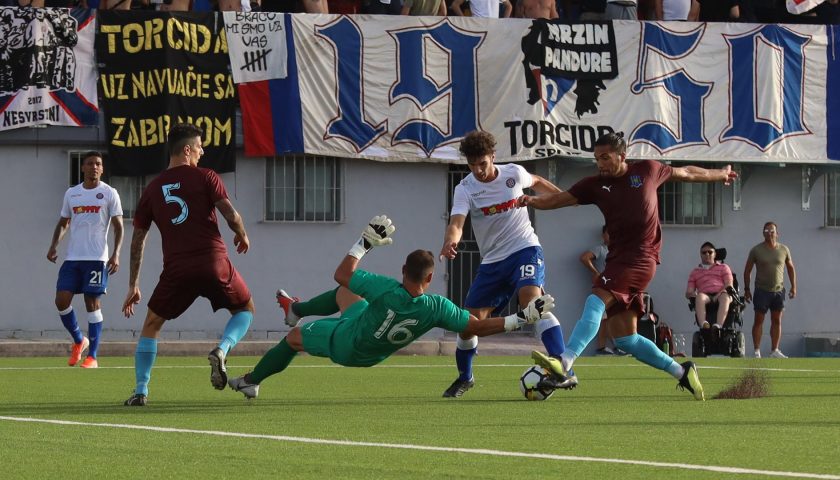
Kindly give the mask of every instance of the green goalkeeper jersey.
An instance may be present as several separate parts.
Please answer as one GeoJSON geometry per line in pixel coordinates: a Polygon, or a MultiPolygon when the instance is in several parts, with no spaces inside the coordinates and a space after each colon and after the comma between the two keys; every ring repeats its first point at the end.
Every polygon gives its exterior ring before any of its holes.
{"type": "Polygon", "coordinates": [[[383,360],[404,346],[419,338],[433,328],[438,327],[455,332],[461,332],[466,328],[469,320],[469,312],[458,307],[448,299],[438,295],[428,294],[412,297],[396,279],[356,269],[348,285],[352,292],[364,298],[369,303],[357,318],[346,319],[336,331],[335,336],[344,335],[353,343],[356,362],[363,364],[374,364],[383,360]]]}

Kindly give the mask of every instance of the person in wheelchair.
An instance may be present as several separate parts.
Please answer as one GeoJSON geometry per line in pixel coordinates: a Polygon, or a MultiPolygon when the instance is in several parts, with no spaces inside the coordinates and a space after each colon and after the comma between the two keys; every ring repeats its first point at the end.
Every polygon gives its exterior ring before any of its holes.
{"type": "Polygon", "coordinates": [[[690,273],[685,294],[689,301],[690,308],[694,310],[697,324],[700,328],[707,329],[711,327],[719,329],[723,328],[733,299],[730,290],[737,295],[733,285],[734,278],[730,268],[724,263],[716,261],[717,252],[713,244],[707,241],[701,247],[700,251],[701,263],[690,273]],[[710,325],[707,315],[707,308],[713,304],[717,306],[715,323],[710,325]]]}

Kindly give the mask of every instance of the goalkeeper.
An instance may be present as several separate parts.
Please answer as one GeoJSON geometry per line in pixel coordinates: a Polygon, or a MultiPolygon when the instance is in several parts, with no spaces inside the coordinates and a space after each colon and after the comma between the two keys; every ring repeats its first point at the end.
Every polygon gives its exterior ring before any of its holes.
{"type": "Polygon", "coordinates": [[[395,227],[385,215],[373,218],[337,268],[333,277],[339,286],[305,302],[297,302],[282,291],[278,292],[278,301],[286,313],[286,323],[293,328],[281,342],[266,353],[251,372],[228,381],[230,387],[250,398],[257,398],[260,383],[270,376],[283,371],[300,351],[329,359],[338,364],[351,367],[369,367],[377,364],[435,327],[459,333],[482,336],[515,330],[526,324],[534,323],[553,308],[555,300],[548,294],[532,300],[525,309],[506,317],[497,317],[480,320],[444,297],[425,293],[432,280],[435,258],[430,251],[416,250],[408,255],[402,270],[402,281],[357,269],[360,259],[375,246],[390,245],[395,227]],[[296,325],[301,317],[309,315],[328,316],[341,311],[339,318],[328,318],[310,322],[301,327],[296,325]]]}

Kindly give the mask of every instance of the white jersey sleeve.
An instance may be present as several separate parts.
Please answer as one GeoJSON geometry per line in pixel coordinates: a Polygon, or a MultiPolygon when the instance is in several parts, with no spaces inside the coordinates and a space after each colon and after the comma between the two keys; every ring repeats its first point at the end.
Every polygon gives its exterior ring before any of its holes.
{"type": "Polygon", "coordinates": [[[511,164],[516,167],[517,174],[519,178],[519,182],[522,189],[529,188],[533,186],[534,182],[532,174],[528,172],[525,168],[520,165],[516,164],[511,164]]]}
{"type": "Polygon", "coordinates": [[[111,200],[109,203],[109,209],[110,217],[123,216],[123,211],[122,209],[120,196],[115,188],[109,186],[111,193],[111,200]]]}
{"type": "Polygon", "coordinates": [[[459,215],[467,216],[470,211],[470,204],[468,195],[463,186],[460,184],[455,187],[453,198],[453,203],[450,216],[459,215]]]}
{"type": "Polygon", "coordinates": [[[70,219],[72,217],[72,213],[69,200],[72,188],[66,191],[64,195],[62,207],[60,213],[61,217],[70,219]]]}

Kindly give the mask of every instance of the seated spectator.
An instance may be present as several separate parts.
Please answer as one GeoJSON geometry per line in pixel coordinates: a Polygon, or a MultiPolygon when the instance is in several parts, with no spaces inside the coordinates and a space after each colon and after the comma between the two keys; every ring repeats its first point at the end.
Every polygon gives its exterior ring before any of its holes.
{"type": "MultiPolygon", "coordinates": [[[[472,17],[483,18],[506,18],[510,17],[513,8],[509,0],[470,0],[469,3],[472,17]],[[500,5],[504,6],[504,13],[500,15],[500,5]]],[[[454,0],[451,5],[454,14],[458,16],[466,16],[460,7],[466,0],[454,0]]]]}
{"type": "Polygon", "coordinates": [[[515,9],[516,11],[515,15],[517,18],[546,19],[554,19],[559,18],[555,0],[517,0],[515,9]]]}
{"type": "Polygon", "coordinates": [[[404,0],[401,15],[421,16],[446,16],[446,4],[444,0],[404,0]]]}
{"type": "Polygon", "coordinates": [[[695,298],[695,312],[697,324],[702,328],[710,328],[710,324],[706,319],[706,306],[712,302],[718,303],[718,308],[716,322],[713,326],[717,328],[722,328],[728,312],[731,301],[727,288],[733,286],[733,275],[728,265],[715,261],[716,253],[714,245],[710,242],[706,242],[700,247],[701,263],[689,275],[685,296],[689,299],[695,298]]]}
{"type": "Polygon", "coordinates": [[[739,0],[697,0],[700,4],[700,13],[699,20],[703,22],[739,22],[740,14],[739,0]]]}

